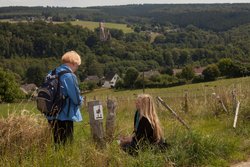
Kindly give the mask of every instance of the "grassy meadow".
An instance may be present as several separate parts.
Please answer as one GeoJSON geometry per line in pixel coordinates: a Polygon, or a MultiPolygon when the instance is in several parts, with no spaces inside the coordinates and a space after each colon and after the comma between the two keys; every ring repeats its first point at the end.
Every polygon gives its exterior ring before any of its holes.
{"type": "Polygon", "coordinates": [[[104,108],[104,130],[105,128],[105,117],[107,110],[106,104],[107,98],[117,101],[116,118],[116,127],[113,141],[106,143],[106,147],[102,149],[96,146],[91,137],[87,109],[87,105],[82,107],[83,122],[74,123],[74,142],[65,146],[55,149],[50,139],[49,131],[46,126],[46,120],[40,115],[36,108],[34,101],[15,103],[17,104],[0,104],[0,114],[2,118],[0,120],[0,166],[110,166],[139,166],[143,167],[184,166],[229,166],[234,163],[248,159],[250,154],[250,96],[249,89],[250,77],[245,78],[231,79],[221,80],[213,82],[201,83],[168,88],[152,89],[145,89],[145,92],[150,94],[155,98],[159,96],[190,126],[191,130],[187,130],[175,117],[158,102],[156,101],[157,111],[162,124],[166,141],[171,145],[169,149],[164,152],[160,152],[152,148],[148,148],[144,151],[140,151],[138,157],[133,157],[122,151],[117,143],[116,139],[121,135],[128,135],[132,133],[133,129],[133,119],[135,108],[134,102],[138,93],[139,95],[143,90],[114,91],[110,89],[100,89],[84,95],[87,102],[94,99],[100,100],[104,108]],[[233,128],[234,116],[232,91],[235,90],[237,99],[240,103],[238,120],[236,128],[233,128]],[[227,112],[222,108],[221,101],[225,105],[227,112]],[[25,121],[25,117],[30,118],[25,121]]]}
{"type": "MultiPolygon", "coordinates": [[[[74,21],[70,21],[70,23],[73,25],[78,25],[84,28],[87,28],[91,30],[95,30],[94,29],[99,27],[99,22],[87,21],[83,21],[78,20],[74,21]]],[[[125,33],[130,33],[134,31],[130,28],[126,26],[128,25],[124,24],[114,23],[107,22],[107,23],[105,22],[104,24],[105,28],[117,29],[121,30],[125,33]]],[[[23,23],[27,22],[26,20],[18,21],[16,21],[8,19],[0,19],[0,22],[5,22],[14,23],[23,22],[23,23]]],[[[53,22],[53,24],[61,24],[66,22],[53,22]]]]}
{"type": "MultiPolygon", "coordinates": [[[[114,23],[105,22],[104,24],[105,28],[109,28],[118,29],[122,30],[124,33],[129,33],[134,31],[130,28],[126,26],[128,25],[124,24],[114,23]]],[[[71,21],[70,23],[73,25],[79,25],[85,28],[85,27],[91,30],[95,30],[94,29],[99,27],[99,22],[87,21],[71,21]]]]}

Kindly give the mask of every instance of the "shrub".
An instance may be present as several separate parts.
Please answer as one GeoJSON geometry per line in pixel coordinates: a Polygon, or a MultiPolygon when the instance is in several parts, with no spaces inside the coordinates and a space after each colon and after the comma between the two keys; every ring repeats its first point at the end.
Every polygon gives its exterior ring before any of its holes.
{"type": "Polygon", "coordinates": [[[195,76],[192,80],[192,83],[197,83],[204,82],[204,76],[202,75],[197,75],[199,76],[195,76]]]}
{"type": "Polygon", "coordinates": [[[115,89],[122,89],[124,86],[124,81],[121,79],[120,79],[116,82],[115,87],[115,89]]]}
{"type": "Polygon", "coordinates": [[[95,90],[93,89],[97,88],[97,83],[95,82],[87,82],[88,91],[89,90],[95,90]]]}
{"type": "Polygon", "coordinates": [[[139,74],[138,70],[133,67],[131,67],[127,69],[124,79],[124,86],[127,88],[134,88],[134,84],[139,74]]]}
{"type": "Polygon", "coordinates": [[[86,82],[81,82],[79,85],[79,89],[82,91],[84,91],[88,90],[88,86],[86,82]]]}
{"type": "Polygon", "coordinates": [[[206,69],[203,69],[205,70],[201,73],[204,75],[204,80],[207,81],[212,81],[216,80],[217,77],[219,77],[220,73],[218,66],[214,64],[210,64],[212,65],[208,65],[206,69]]]}
{"type": "Polygon", "coordinates": [[[184,67],[180,75],[181,77],[182,78],[188,80],[190,80],[194,78],[195,74],[192,66],[188,66],[184,67]]]}
{"type": "Polygon", "coordinates": [[[40,85],[42,84],[44,80],[44,76],[45,76],[43,72],[41,67],[37,66],[32,66],[28,68],[26,72],[26,79],[28,83],[34,83],[39,86],[40,85]]]}
{"type": "Polygon", "coordinates": [[[16,82],[13,73],[3,71],[0,67],[0,103],[1,101],[8,102],[12,102],[16,99],[24,97],[24,96],[21,91],[20,92],[19,86],[16,82]]]}

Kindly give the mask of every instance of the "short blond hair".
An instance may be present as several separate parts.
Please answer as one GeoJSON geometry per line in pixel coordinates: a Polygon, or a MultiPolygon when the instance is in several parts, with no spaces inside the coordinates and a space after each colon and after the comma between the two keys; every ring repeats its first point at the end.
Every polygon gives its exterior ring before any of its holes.
{"type": "Polygon", "coordinates": [[[81,63],[81,58],[79,54],[77,52],[73,51],[69,51],[67,52],[63,55],[61,59],[63,63],[67,63],[76,64],[80,65],[81,63]]]}

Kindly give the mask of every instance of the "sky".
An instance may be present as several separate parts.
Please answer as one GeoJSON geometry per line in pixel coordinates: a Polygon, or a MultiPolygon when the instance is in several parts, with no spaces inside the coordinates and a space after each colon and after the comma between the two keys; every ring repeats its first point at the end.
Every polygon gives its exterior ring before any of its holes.
{"type": "Polygon", "coordinates": [[[55,0],[0,0],[0,6],[48,6],[52,6],[57,7],[55,6],[62,7],[79,7],[100,6],[106,6],[116,5],[137,4],[177,4],[198,3],[250,3],[250,0],[105,0],[55,0]]]}

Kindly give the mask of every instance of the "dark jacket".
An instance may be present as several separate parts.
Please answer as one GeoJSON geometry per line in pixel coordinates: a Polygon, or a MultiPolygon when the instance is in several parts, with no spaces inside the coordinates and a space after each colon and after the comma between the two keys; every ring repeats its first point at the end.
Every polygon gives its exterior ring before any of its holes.
{"type": "Polygon", "coordinates": [[[147,118],[143,116],[140,119],[140,115],[138,111],[136,111],[134,118],[134,135],[132,139],[131,143],[122,146],[125,151],[132,155],[137,155],[138,151],[137,150],[146,146],[146,147],[150,145],[154,146],[158,149],[155,150],[166,150],[169,146],[168,142],[167,144],[162,138],[159,142],[156,142],[157,140],[154,135],[154,130],[152,126],[147,118]]]}
{"type": "Polygon", "coordinates": [[[154,136],[154,131],[151,124],[150,124],[149,120],[145,117],[141,117],[141,119],[139,121],[138,125],[135,130],[134,135],[132,139],[131,145],[134,149],[135,148],[137,147],[139,143],[146,144],[144,143],[148,143],[152,144],[156,142],[156,140],[154,136]]]}

